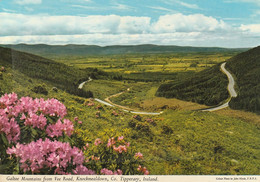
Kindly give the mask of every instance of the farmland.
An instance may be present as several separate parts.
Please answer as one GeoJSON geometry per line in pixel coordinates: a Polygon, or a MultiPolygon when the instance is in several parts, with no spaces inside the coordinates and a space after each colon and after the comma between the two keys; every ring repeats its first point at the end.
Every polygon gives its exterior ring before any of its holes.
{"type": "MultiPolygon", "coordinates": [[[[72,68],[86,69],[90,68],[103,71],[107,75],[98,77],[84,87],[84,89],[92,91],[95,97],[102,99],[130,88],[131,90],[117,97],[111,98],[111,100],[115,103],[137,109],[142,109],[155,110],[160,107],[156,107],[146,106],[147,101],[155,99],[158,103],[165,98],[156,97],[156,91],[162,83],[166,83],[173,80],[175,82],[179,80],[190,76],[196,73],[211,67],[224,61],[237,54],[237,52],[221,52],[183,53],[148,54],[105,55],[93,56],[49,56],[57,62],[64,63],[72,68]]],[[[185,106],[191,109],[203,108],[207,107],[198,105],[194,107],[186,106],[185,102],[175,100],[174,104],[168,103],[164,105],[172,105],[173,108],[179,107],[185,110],[185,106]]]]}

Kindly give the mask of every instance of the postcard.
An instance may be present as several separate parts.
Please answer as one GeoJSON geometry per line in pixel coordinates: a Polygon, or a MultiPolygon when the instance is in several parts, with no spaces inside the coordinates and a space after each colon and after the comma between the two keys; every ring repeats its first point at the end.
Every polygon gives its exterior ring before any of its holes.
{"type": "Polygon", "coordinates": [[[255,182],[260,180],[260,44],[260,2],[256,0],[221,0],[217,1],[193,0],[134,0],[130,1],[120,0],[55,0],[0,0],[0,181],[7,182],[23,181],[30,182],[54,182],[111,181],[136,182],[155,181],[250,181],[255,182]]]}

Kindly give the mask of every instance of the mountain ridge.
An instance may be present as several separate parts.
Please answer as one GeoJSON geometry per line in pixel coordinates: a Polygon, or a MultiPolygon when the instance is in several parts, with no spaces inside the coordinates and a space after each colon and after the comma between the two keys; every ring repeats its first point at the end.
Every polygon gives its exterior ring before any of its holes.
{"type": "Polygon", "coordinates": [[[133,45],[116,45],[106,46],[74,44],[60,45],[35,44],[34,44],[8,44],[4,45],[0,45],[0,46],[10,48],[24,52],[26,52],[42,56],[49,55],[77,55],[81,56],[88,55],[101,55],[124,54],[141,54],[139,53],[148,54],[173,53],[180,52],[185,52],[189,53],[194,52],[228,52],[233,51],[241,52],[249,49],[247,48],[233,48],[211,47],[194,47],[190,46],[162,45],[147,44],[133,45]]]}

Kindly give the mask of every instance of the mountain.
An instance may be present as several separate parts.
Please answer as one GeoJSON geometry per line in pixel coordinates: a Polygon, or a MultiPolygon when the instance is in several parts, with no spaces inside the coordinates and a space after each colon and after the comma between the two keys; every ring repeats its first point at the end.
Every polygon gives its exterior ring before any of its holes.
{"type": "Polygon", "coordinates": [[[228,60],[226,65],[227,69],[228,69],[232,72],[236,79],[236,89],[238,92],[238,97],[232,99],[230,103],[230,107],[234,109],[240,109],[248,111],[256,112],[256,113],[260,114],[260,46],[257,47],[243,53],[239,54],[236,56],[228,60]]]}
{"type": "MultiPolygon", "coordinates": [[[[187,78],[182,78],[177,81],[161,85],[157,91],[156,95],[158,96],[172,98],[174,97],[179,99],[196,102],[201,104],[205,104],[211,106],[216,105],[228,98],[227,86],[228,82],[226,76],[220,70],[220,65],[217,65],[210,68],[202,71],[195,74],[191,77],[187,78]]],[[[238,97],[232,99],[230,103],[230,107],[234,109],[240,109],[257,113],[260,113],[260,46],[239,54],[233,57],[227,61],[226,68],[232,73],[235,78],[236,85],[235,88],[238,93],[238,97]]]]}
{"type": "MultiPolygon", "coordinates": [[[[0,65],[5,68],[9,68],[16,72],[19,72],[29,77],[47,82],[60,89],[68,91],[69,93],[88,97],[88,94],[83,91],[78,89],[79,82],[83,80],[87,80],[91,72],[86,70],[82,70],[70,67],[64,64],[60,63],[38,56],[18,51],[8,48],[4,48],[0,47],[0,65]]],[[[0,73],[2,76],[2,71],[0,73]]]]}
{"type": "Polygon", "coordinates": [[[184,47],[180,46],[171,46],[153,45],[149,44],[143,45],[121,45],[107,46],[103,47],[94,45],[75,45],[71,44],[67,45],[52,45],[38,44],[34,45],[22,44],[18,44],[16,45],[0,45],[0,46],[5,47],[11,48],[17,50],[43,56],[73,55],[81,56],[88,55],[101,55],[124,54],[137,54],[141,53],[145,54],[158,53],[162,53],[197,52],[225,52],[233,51],[241,52],[249,49],[243,48],[231,49],[215,47],[192,47],[188,46],[184,47]]]}

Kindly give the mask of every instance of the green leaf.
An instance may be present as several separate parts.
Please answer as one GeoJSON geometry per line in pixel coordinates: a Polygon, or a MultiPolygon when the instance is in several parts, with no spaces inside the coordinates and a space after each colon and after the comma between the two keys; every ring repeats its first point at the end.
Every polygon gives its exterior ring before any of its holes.
{"type": "Polygon", "coordinates": [[[6,137],[2,134],[0,134],[2,140],[5,146],[8,146],[9,144],[9,143],[6,137]]]}

